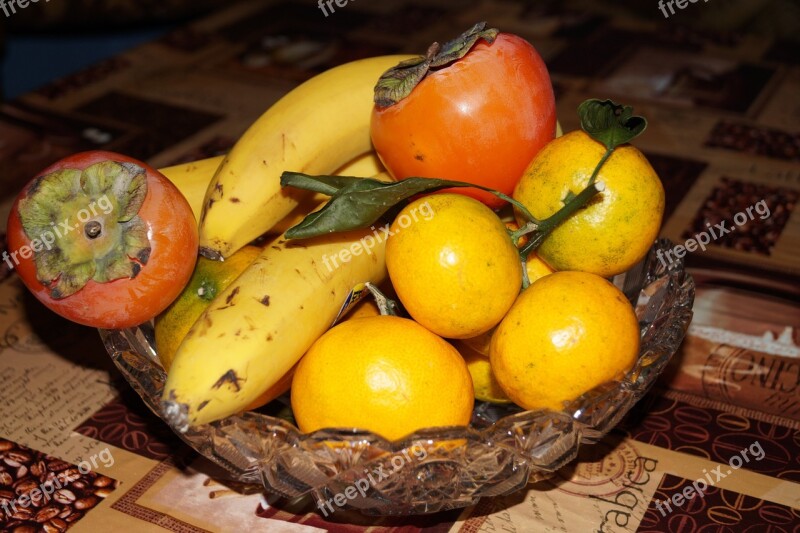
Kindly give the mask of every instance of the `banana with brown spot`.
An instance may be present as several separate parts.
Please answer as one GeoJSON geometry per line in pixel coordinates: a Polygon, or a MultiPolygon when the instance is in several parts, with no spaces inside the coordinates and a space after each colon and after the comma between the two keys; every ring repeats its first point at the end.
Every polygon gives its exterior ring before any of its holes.
{"type": "MultiPolygon", "coordinates": [[[[163,409],[167,422],[178,431],[224,418],[243,410],[282,378],[299,360],[312,343],[331,326],[352,288],[366,282],[379,283],[385,278],[385,240],[366,229],[300,241],[289,241],[283,237],[264,249],[260,256],[224,291],[219,294],[189,332],[177,351],[164,388],[163,409]]],[[[378,179],[390,179],[385,174],[378,179]]]]}
{"type": "Polygon", "coordinates": [[[208,186],[200,219],[200,250],[203,255],[212,259],[223,259],[270,229],[298,205],[301,199],[310,195],[305,191],[281,189],[280,178],[282,171],[295,171],[313,174],[329,174],[352,158],[372,150],[369,128],[373,102],[373,89],[379,77],[388,69],[413,56],[393,55],[368,58],[344,64],[319,74],[290,91],[256,120],[237,142],[225,159],[208,186]]]}

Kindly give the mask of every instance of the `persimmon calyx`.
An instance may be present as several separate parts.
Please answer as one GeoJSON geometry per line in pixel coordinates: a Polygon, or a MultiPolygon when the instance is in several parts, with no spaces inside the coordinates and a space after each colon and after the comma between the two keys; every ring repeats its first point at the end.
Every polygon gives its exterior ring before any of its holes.
{"type": "Polygon", "coordinates": [[[19,214],[24,233],[30,241],[38,280],[50,290],[50,296],[56,299],[64,298],[78,292],[91,280],[102,283],[124,278],[134,278],[148,261],[151,251],[147,223],[138,215],[147,194],[146,169],[134,164],[104,161],[82,169],[62,169],[43,176],[34,181],[19,204],[19,214]]]}
{"type": "Polygon", "coordinates": [[[374,103],[381,107],[388,107],[407,97],[420,82],[426,77],[430,70],[447,66],[465,56],[479,39],[483,39],[489,44],[493,43],[499,32],[496,28],[486,28],[486,22],[479,22],[458,37],[443,44],[435,42],[430,45],[425,56],[420,56],[406,60],[386,71],[379,79],[375,87],[374,96],[374,103]]]}

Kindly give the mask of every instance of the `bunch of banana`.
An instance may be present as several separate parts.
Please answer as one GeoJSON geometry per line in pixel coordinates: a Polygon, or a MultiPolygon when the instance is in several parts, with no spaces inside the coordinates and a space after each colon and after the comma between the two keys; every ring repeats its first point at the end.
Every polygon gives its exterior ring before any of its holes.
{"type": "MultiPolygon", "coordinates": [[[[197,217],[207,186],[223,158],[219,156],[159,169],[162,173],[170,179],[189,201],[197,217]]],[[[327,198],[323,195],[314,195],[308,200],[300,203],[295,209],[268,232],[264,247],[270,247],[284,231],[298,223],[310,212],[318,207],[327,198]]],[[[345,176],[368,177],[379,175],[385,171],[376,153],[372,151],[355,158],[339,169],[335,174],[345,176]]],[[[272,385],[267,388],[242,410],[251,410],[262,406],[289,390],[294,370],[294,366],[272,385]]],[[[171,366],[172,358],[161,361],[168,370],[171,366]]],[[[292,272],[287,266],[282,272],[292,272]]],[[[163,333],[156,327],[156,334],[163,333]]]]}
{"type": "MultiPolygon", "coordinates": [[[[336,259],[340,253],[372,235],[370,229],[320,237],[297,243],[282,237],[264,249],[258,258],[225,290],[219,294],[191,329],[177,351],[164,388],[163,409],[166,421],[178,431],[185,431],[189,426],[207,423],[251,408],[256,400],[268,401],[274,399],[264,395],[290,371],[315,340],[327,330],[338,316],[352,289],[366,282],[379,283],[386,277],[385,242],[372,238],[368,249],[363,245],[362,253],[354,254],[345,263],[336,259]]],[[[383,173],[378,179],[390,179],[383,173]]]]}
{"type": "MultiPolygon", "coordinates": [[[[162,399],[165,418],[176,431],[217,420],[253,407],[254,403],[270,401],[310,345],[331,326],[354,288],[366,282],[380,283],[385,277],[384,243],[372,238],[368,253],[352,254],[348,261],[335,262],[339,254],[373,233],[369,229],[293,242],[281,236],[263,249],[259,257],[209,305],[181,343],[169,372],[162,399]]],[[[369,129],[374,84],[384,71],[410,56],[385,56],[353,62],[326,72],[295,88],[259,118],[221,162],[207,186],[199,219],[201,252],[208,258],[224,259],[261,234],[281,232],[321,205],[318,199],[280,188],[280,174],[285,170],[330,174],[372,176],[383,167],[371,148],[369,129]]],[[[180,179],[180,167],[166,170],[169,178],[180,179]]],[[[202,168],[212,168],[216,162],[208,161],[202,168]]],[[[390,179],[385,173],[378,179],[390,179]]]]}
{"type": "Polygon", "coordinates": [[[281,189],[279,180],[281,173],[286,170],[316,174],[329,174],[354,157],[371,151],[369,128],[375,83],[386,70],[411,56],[394,55],[375,57],[351,62],[326,71],[296,87],[267,110],[243,135],[225,158],[208,187],[200,217],[200,250],[203,255],[212,259],[223,259],[264,233],[294,209],[307,192],[281,189]]]}

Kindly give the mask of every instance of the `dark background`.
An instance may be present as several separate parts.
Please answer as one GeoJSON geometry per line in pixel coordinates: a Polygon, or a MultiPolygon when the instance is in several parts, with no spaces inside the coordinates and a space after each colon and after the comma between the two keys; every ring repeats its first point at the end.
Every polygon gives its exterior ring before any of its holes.
{"type": "MultiPolygon", "coordinates": [[[[162,36],[182,23],[233,3],[208,0],[40,0],[7,16],[0,9],[0,51],[2,55],[0,78],[3,99],[8,100],[35,89],[48,82],[140,44],[162,36]]],[[[797,56],[800,39],[800,0],[707,0],[692,4],[669,18],[670,23],[708,31],[770,34],[787,42],[786,54],[797,56]]],[[[658,0],[605,0],[597,3],[577,0],[530,0],[531,9],[547,9],[548,4],[570,4],[572,8],[596,11],[618,18],[648,18],[658,23],[666,21],[658,7],[658,0]]],[[[293,3],[309,6],[315,5],[314,0],[293,0],[293,3]]],[[[466,1],[464,5],[474,5],[482,2],[466,1]]],[[[423,6],[429,3],[419,0],[416,4],[423,6]]]]}

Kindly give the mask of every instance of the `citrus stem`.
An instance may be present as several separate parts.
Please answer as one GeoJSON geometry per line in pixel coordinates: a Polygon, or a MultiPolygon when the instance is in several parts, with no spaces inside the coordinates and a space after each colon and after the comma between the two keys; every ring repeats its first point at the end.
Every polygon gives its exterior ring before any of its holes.
{"type": "Polygon", "coordinates": [[[527,289],[530,285],[530,279],[528,275],[527,266],[527,257],[521,257],[522,273],[522,290],[527,289]]]}
{"type": "Polygon", "coordinates": [[[520,255],[524,260],[529,254],[529,253],[539,247],[544,240],[554,229],[575,212],[585,206],[594,195],[602,191],[605,187],[602,182],[597,182],[589,185],[578,194],[571,199],[557,212],[540,223],[535,231],[530,235],[529,240],[520,250],[520,255]]]}
{"type": "Polygon", "coordinates": [[[538,224],[530,221],[515,231],[510,231],[509,233],[513,243],[517,243],[519,239],[523,236],[528,234],[534,231],[538,228],[538,224]]]}
{"type": "Polygon", "coordinates": [[[596,167],[595,168],[592,175],[589,180],[588,185],[594,184],[598,174],[600,170],[604,164],[612,154],[616,148],[614,147],[608,148],[596,167]]]}
{"type": "Polygon", "coordinates": [[[396,302],[383,294],[376,286],[369,282],[366,282],[365,285],[372,295],[377,305],[382,316],[390,315],[391,316],[398,316],[397,310],[398,306],[396,302]]]}

